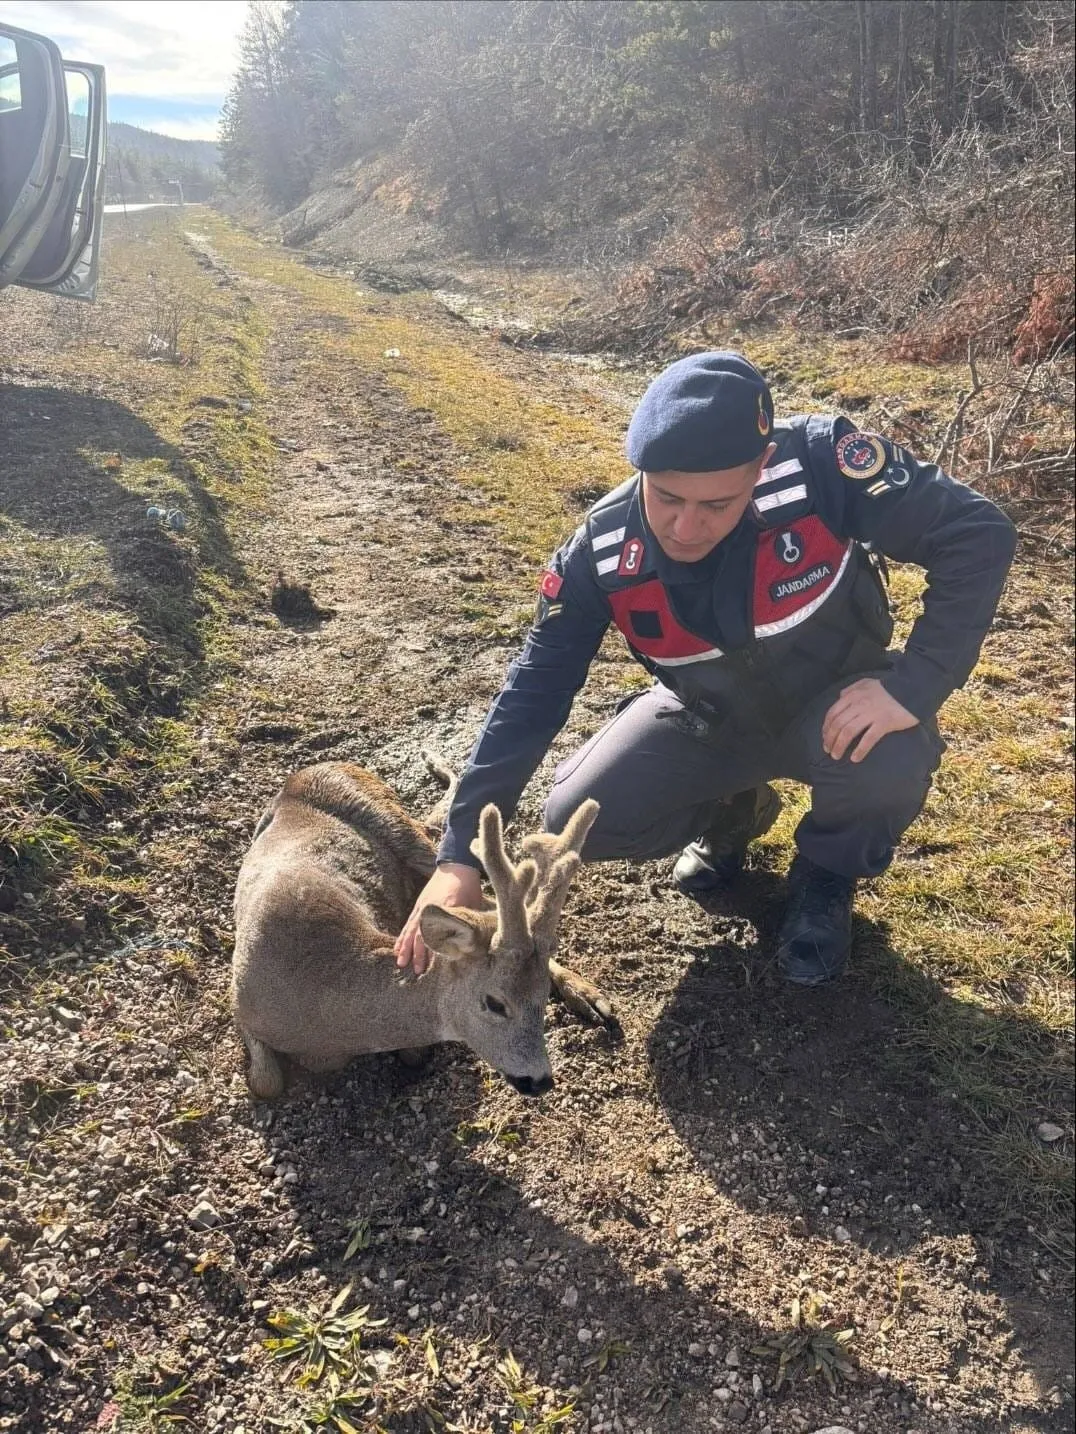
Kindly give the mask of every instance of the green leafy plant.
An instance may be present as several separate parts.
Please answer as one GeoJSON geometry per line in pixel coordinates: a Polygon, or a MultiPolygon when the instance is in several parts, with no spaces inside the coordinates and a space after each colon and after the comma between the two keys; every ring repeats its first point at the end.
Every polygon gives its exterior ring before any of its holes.
{"type": "Polygon", "coordinates": [[[495,1372],[515,1410],[510,1427],[513,1434],[547,1434],[567,1424],[574,1416],[574,1403],[570,1401],[558,1408],[540,1414],[536,1408],[544,1392],[542,1388],[530,1382],[510,1350],[498,1363],[495,1372]]]}
{"type": "Polygon", "coordinates": [[[791,1384],[801,1377],[821,1376],[831,1391],[835,1391],[839,1379],[854,1379],[855,1371],[847,1353],[856,1333],[853,1327],[839,1329],[833,1321],[823,1320],[824,1300],[816,1294],[808,1292],[803,1298],[798,1296],[790,1303],[791,1330],[776,1334],[752,1350],[757,1355],[778,1355],[778,1367],[773,1387],[776,1392],[786,1383],[791,1384]]]}
{"type": "Polygon", "coordinates": [[[122,1414],[124,1427],[153,1434],[183,1425],[192,1425],[188,1400],[189,1381],[174,1382],[178,1372],[157,1365],[149,1366],[143,1363],[136,1368],[118,1375],[116,1383],[116,1401],[122,1414]]]}
{"type": "Polygon", "coordinates": [[[387,1321],[369,1319],[369,1304],[344,1314],[344,1308],[353,1292],[351,1283],[338,1293],[322,1315],[313,1315],[289,1308],[272,1314],[266,1322],[282,1333],[263,1342],[273,1360],[301,1359],[304,1367],[297,1383],[304,1387],[318,1383],[327,1369],[353,1372],[357,1365],[364,1330],[382,1327],[387,1321]]]}
{"type": "Polygon", "coordinates": [[[349,1227],[349,1240],[344,1256],[345,1261],[352,1259],[356,1254],[367,1249],[371,1242],[371,1228],[369,1219],[365,1217],[357,1217],[349,1227]]]}
{"type": "Polygon", "coordinates": [[[313,1403],[302,1413],[284,1420],[270,1419],[270,1423],[293,1434],[313,1434],[320,1430],[335,1430],[339,1434],[366,1434],[370,1431],[380,1429],[379,1425],[371,1425],[366,1415],[369,1410],[370,1389],[365,1386],[350,1388],[344,1386],[335,1370],[330,1370],[324,1384],[313,1403]],[[348,1414],[354,1414],[361,1419],[361,1424],[354,1423],[348,1414]]]}
{"type": "Polygon", "coordinates": [[[583,1361],[584,1367],[593,1369],[596,1374],[601,1374],[606,1370],[611,1361],[630,1352],[631,1345],[623,1341],[612,1339],[606,1343],[598,1350],[583,1361]]]}

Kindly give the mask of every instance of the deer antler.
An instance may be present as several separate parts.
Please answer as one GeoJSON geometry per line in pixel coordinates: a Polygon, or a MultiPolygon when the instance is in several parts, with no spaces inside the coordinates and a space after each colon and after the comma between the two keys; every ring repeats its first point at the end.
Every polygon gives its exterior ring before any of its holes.
{"type": "Polygon", "coordinates": [[[589,798],[577,808],[559,836],[540,834],[527,837],[522,846],[536,866],[538,877],[528,901],[531,937],[537,950],[544,955],[550,955],[555,948],[557,928],[571,882],[581,862],[581,850],[599,811],[599,803],[589,798]]]}
{"type": "Polygon", "coordinates": [[[580,853],[590,829],[599,812],[599,804],[593,799],[587,799],[574,812],[560,835],[545,833],[533,834],[523,839],[522,848],[526,856],[532,858],[537,865],[540,885],[544,883],[558,858],[569,852],[580,853]]]}
{"type": "Polygon", "coordinates": [[[471,849],[481,862],[488,875],[495,894],[498,920],[497,939],[521,952],[530,949],[531,942],[527,919],[527,904],[538,877],[538,866],[534,860],[528,858],[514,866],[505,853],[501,815],[496,805],[488,804],[481,812],[478,838],[471,843],[471,849]]]}
{"type": "Polygon", "coordinates": [[[580,864],[580,856],[573,851],[557,858],[529,907],[528,912],[530,920],[530,938],[539,955],[548,956],[555,950],[557,930],[561,914],[573,877],[580,864]]]}

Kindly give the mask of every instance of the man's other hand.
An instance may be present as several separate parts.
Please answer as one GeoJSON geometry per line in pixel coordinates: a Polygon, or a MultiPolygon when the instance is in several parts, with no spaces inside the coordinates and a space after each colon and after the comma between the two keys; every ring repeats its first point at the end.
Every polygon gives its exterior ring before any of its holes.
{"type": "Polygon", "coordinates": [[[480,910],[484,905],[480,871],[472,866],[456,863],[446,863],[439,865],[419,896],[394,946],[396,965],[400,967],[412,966],[417,975],[427,970],[433,953],[426,947],[419,929],[419,921],[422,910],[427,906],[432,905],[480,910]]]}
{"type": "Polygon", "coordinates": [[[841,760],[848,753],[853,764],[862,761],[884,736],[891,732],[906,730],[918,725],[919,720],[890,695],[878,679],[865,677],[845,688],[826,714],[822,730],[823,748],[832,759],[841,760]]]}

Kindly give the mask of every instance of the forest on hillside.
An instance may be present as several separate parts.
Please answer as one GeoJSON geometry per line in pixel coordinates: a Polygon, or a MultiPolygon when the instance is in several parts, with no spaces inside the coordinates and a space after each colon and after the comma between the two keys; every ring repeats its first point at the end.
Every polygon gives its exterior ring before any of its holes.
{"type": "Polygon", "coordinates": [[[216,145],[205,141],[184,140],[120,122],[109,122],[106,155],[106,202],[127,203],[154,200],[174,200],[178,194],[177,185],[181,185],[184,199],[203,203],[212,197],[219,177],[219,153],[216,145]]]}
{"type": "Polygon", "coordinates": [[[643,312],[722,306],[740,318],[815,315],[829,327],[904,333],[907,356],[937,358],[962,353],[971,340],[1037,357],[1068,341],[1072,331],[1073,12],[1068,0],[431,0],[427,2],[294,0],[280,9],[253,5],[223,127],[223,168],[229,182],[284,212],[343,171],[392,209],[433,219],[475,254],[563,254],[632,272],[626,296],[643,312]]]}

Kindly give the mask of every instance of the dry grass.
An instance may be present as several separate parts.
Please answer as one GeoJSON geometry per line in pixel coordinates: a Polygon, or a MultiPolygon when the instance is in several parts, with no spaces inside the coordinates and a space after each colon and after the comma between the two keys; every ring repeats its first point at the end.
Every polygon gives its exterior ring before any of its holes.
{"type": "Polygon", "coordinates": [[[273,450],[259,413],[261,332],[259,316],[165,225],[151,221],[108,233],[103,299],[75,343],[64,327],[40,321],[65,301],[17,295],[23,323],[18,352],[39,355],[51,385],[13,395],[8,416],[17,460],[5,475],[0,541],[5,640],[0,671],[3,818],[0,824],[0,885],[41,891],[33,922],[4,917],[0,959],[11,979],[23,968],[13,952],[32,952],[35,932],[51,916],[73,941],[88,927],[142,911],[146,884],[133,839],[119,818],[186,760],[190,747],[189,710],[178,723],[175,714],[229,668],[228,620],[249,597],[231,546],[230,515],[257,507],[263,500],[273,450]],[[197,361],[155,361],[148,340],[160,318],[160,293],[173,294],[177,341],[197,327],[197,361]],[[152,513],[183,515],[173,525],[152,513]],[[57,471],[57,447],[68,455],[57,471]]]}

